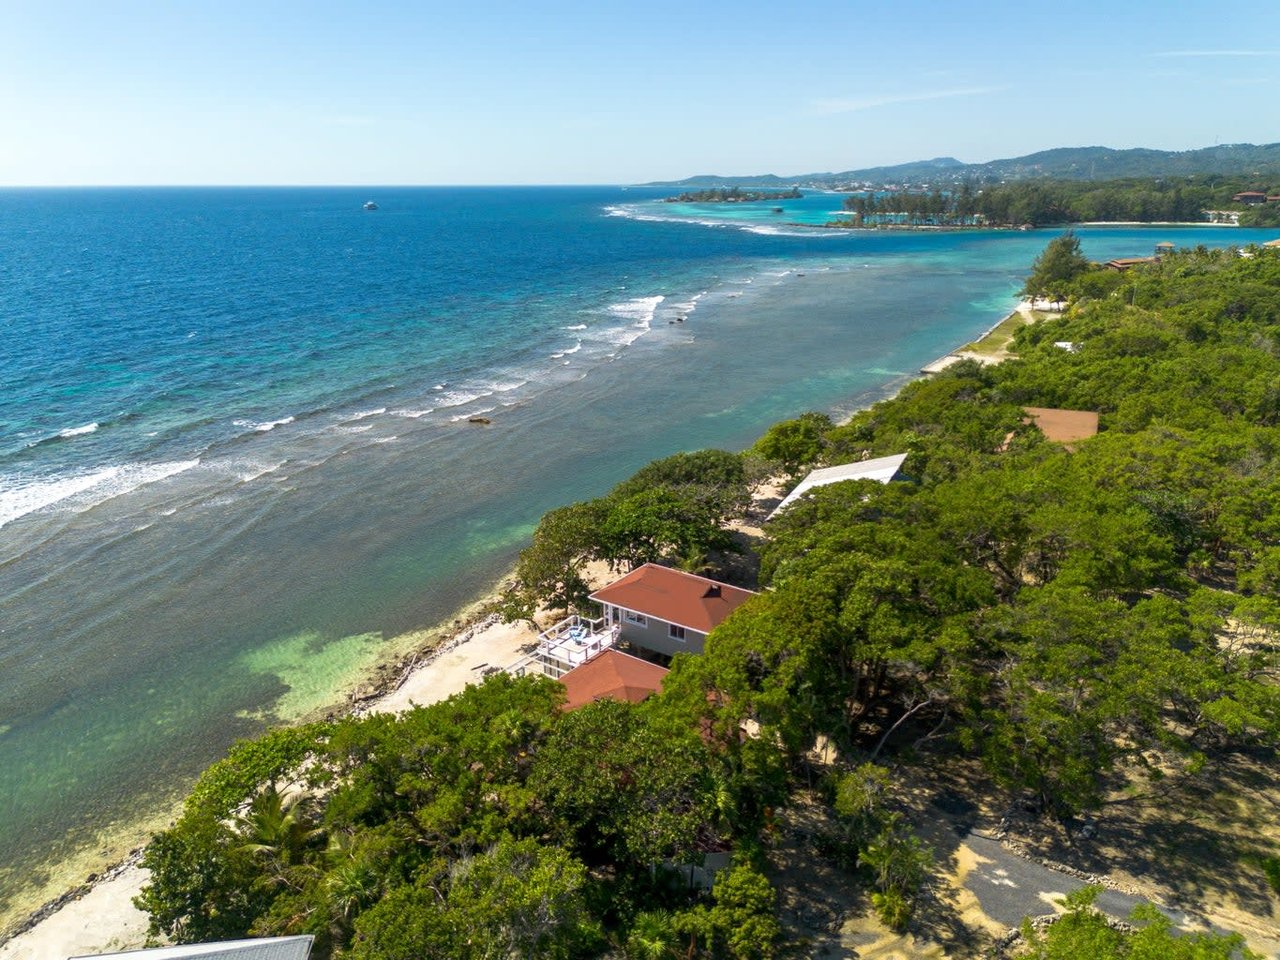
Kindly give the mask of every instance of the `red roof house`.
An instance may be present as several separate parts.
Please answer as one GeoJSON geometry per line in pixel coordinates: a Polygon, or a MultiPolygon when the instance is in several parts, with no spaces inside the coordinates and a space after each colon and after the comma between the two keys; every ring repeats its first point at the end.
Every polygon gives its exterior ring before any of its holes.
{"type": "Polygon", "coordinates": [[[661,666],[615,650],[609,649],[562,676],[559,681],[566,689],[567,699],[563,709],[571,710],[603,698],[638,703],[660,690],[663,679],[669,671],[661,666]]]}
{"type": "Polygon", "coordinates": [[[667,655],[683,652],[701,653],[706,635],[735,609],[755,594],[751,591],[655,564],[645,564],[592,594],[590,598],[603,606],[606,624],[619,627],[621,638],[636,646],[667,655]]]}

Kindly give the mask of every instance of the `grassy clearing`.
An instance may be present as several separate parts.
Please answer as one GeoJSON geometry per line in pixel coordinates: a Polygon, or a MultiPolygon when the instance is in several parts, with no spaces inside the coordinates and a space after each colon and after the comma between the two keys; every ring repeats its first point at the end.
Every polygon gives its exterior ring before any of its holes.
{"type": "Polygon", "coordinates": [[[983,337],[963,347],[960,352],[977,354],[984,356],[995,356],[1005,353],[1017,330],[1029,321],[1021,312],[1015,311],[983,337]]]}

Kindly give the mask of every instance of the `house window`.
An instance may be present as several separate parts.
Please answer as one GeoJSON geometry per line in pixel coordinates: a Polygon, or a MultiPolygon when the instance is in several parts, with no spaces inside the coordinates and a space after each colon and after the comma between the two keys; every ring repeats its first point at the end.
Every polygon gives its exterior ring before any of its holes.
{"type": "Polygon", "coordinates": [[[669,624],[669,637],[681,642],[685,642],[686,638],[686,632],[684,627],[673,624],[669,624]]]}
{"type": "Polygon", "coordinates": [[[643,615],[629,611],[624,611],[624,618],[627,623],[633,624],[638,626],[647,627],[647,618],[643,615]]]}

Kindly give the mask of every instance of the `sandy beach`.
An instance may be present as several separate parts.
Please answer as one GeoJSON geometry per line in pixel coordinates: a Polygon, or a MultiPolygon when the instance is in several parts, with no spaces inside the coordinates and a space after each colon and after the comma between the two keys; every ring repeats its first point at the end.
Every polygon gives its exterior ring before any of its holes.
{"type": "MultiPolygon", "coordinates": [[[[148,873],[136,863],[126,862],[98,879],[87,892],[72,899],[28,929],[0,945],[0,960],[44,960],[135,948],[145,944],[148,917],[132,905],[132,899],[146,882],[148,873]]],[[[504,623],[491,615],[466,628],[432,652],[420,656],[419,661],[389,689],[356,703],[353,713],[398,712],[439,701],[463,690],[469,683],[481,681],[489,669],[502,669],[515,661],[537,641],[537,632],[528,622],[504,623]]]]}

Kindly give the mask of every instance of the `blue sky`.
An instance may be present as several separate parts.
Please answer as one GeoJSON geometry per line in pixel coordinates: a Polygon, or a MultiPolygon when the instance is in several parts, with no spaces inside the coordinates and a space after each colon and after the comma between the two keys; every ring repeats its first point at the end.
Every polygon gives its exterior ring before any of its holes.
{"type": "Polygon", "coordinates": [[[1280,141],[1274,97],[1280,77],[1280,25],[1273,2],[1162,0],[1047,2],[798,0],[788,5],[753,2],[427,2],[173,2],[0,0],[0,184],[271,184],[622,183],[695,174],[797,173],[847,169],[948,155],[973,162],[1058,146],[1101,145],[1186,149],[1219,143],[1280,141]]]}

